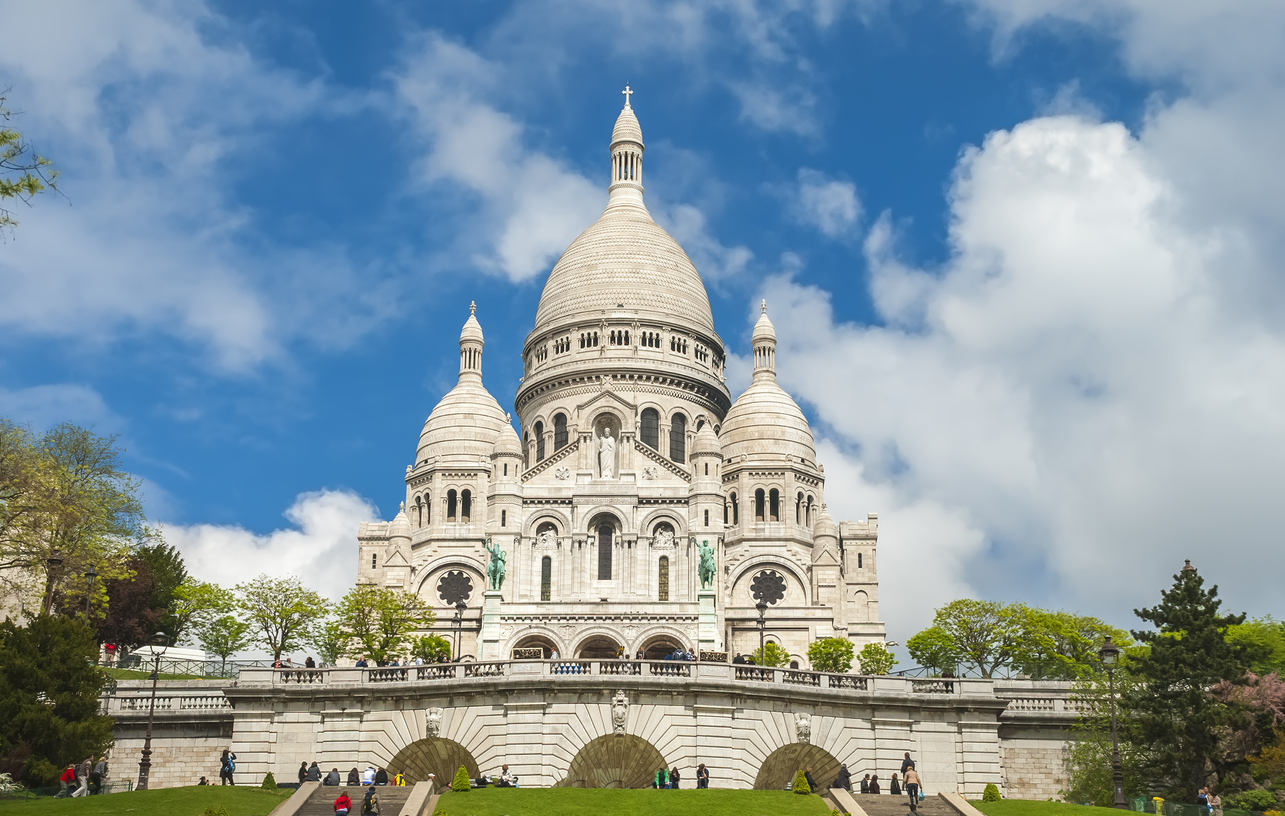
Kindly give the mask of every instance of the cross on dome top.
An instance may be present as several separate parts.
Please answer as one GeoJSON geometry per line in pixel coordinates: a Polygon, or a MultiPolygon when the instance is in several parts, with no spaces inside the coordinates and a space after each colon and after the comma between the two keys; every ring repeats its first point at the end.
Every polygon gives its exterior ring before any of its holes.
{"type": "Polygon", "coordinates": [[[765,299],[764,298],[761,302],[761,312],[762,314],[766,314],[767,308],[765,299]]]}
{"type": "Polygon", "coordinates": [[[625,108],[630,108],[630,97],[634,92],[629,88],[631,87],[627,84],[625,89],[621,93],[626,96],[625,104],[625,108]]]}
{"type": "Polygon", "coordinates": [[[476,311],[476,304],[473,300],[470,304],[470,315],[475,315],[476,311]]]}

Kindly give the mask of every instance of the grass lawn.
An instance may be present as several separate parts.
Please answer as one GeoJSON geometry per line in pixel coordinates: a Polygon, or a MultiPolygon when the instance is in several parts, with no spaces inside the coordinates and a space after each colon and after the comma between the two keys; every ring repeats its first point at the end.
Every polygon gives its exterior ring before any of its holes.
{"type": "Polygon", "coordinates": [[[1004,800],[999,802],[990,802],[972,801],[971,804],[987,816],[1107,816],[1120,812],[1111,808],[1097,807],[1047,801],[1023,800],[1004,800]]]}
{"type": "MultiPolygon", "coordinates": [[[[150,670],[142,670],[124,669],[113,667],[106,667],[102,669],[108,676],[119,680],[150,679],[150,670]]],[[[200,675],[188,674],[171,674],[162,672],[157,677],[161,680],[175,680],[208,679],[200,675]]]]}
{"type": "Polygon", "coordinates": [[[228,816],[264,816],[295,791],[288,789],[271,791],[245,786],[192,786],[187,787],[145,791],[125,792],[73,799],[42,798],[30,800],[0,799],[0,813],[4,816],[60,816],[65,813],[84,816],[199,816],[207,807],[226,808],[228,816]]]}
{"type": "Polygon", "coordinates": [[[708,790],[679,790],[675,791],[562,788],[517,789],[485,788],[462,793],[446,792],[438,801],[434,814],[454,816],[693,816],[829,816],[830,812],[816,795],[802,796],[786,791],[708,790]]]}

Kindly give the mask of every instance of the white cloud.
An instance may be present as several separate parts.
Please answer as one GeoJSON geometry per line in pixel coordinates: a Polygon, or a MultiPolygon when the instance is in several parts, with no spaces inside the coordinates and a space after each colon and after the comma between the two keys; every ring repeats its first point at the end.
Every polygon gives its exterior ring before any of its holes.
{"type": "Polygon", "coordinates": [[[754,82],[735,82],[729,84],[730,90],[734,93],[741,105],[740,119],[769,132],[788,132],[803,136],[811,136],[817,133],[819,126],[815,113],[816,97],[804,87],[781,85],[775,80],[762,80],[754,82]]]}
{"type": "Polygon", "coordinates": [[[327,490],[300,494],[284,514],[293,527],[262,534],[237,526],[198,524],[189,526],[160,524],[166,540],[182,553],[189,572],[198,579],[230,587],[264,573],[276,577],[295,575],[306,585],[328,598],[338,599],[352,586],[357,567],[357,528],[360,523],[379,519],[375,505],[350,490],[327,490]]]}
{"type": "Polygon", "coordinates": [[[828,237],[840,238],[853,234],[863,211],[853,182],[834,179],[819,171],[802,167],[798,172],[798,181],[790,191],[790,213],[799,222],[817,229],[828,237]]]}
{"type": "Polygon", "coordinates": [[[0,417],[30,428],[33,432],[40,433],[64,421],[72,421],[102,434],[118,432],[124,423],[121,417],[114,413],[96,389],[82,384],[63,383],[43,385],[20,389],[6,389],[0,386],[0,417]]]}

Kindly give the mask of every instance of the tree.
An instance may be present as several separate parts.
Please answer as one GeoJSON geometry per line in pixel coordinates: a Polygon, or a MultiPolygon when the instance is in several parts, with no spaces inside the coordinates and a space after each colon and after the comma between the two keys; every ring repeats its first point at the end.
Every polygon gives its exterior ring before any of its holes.
{"type": "Polygon", "coordinates": [[[221,674],[225,672],[227,660],[234,654],[243,650],[251,644],[251,625],[230,614],[204,621],[196,627],[195,633],[205,651],[221,658],[221,674]]]}
{"type": "Polygon", "coordinates": [[[97,645],[90,629],[78,620],[49,616],[33,617],[24,627],[7,618],[0,626],[0,760],[27,753],[19,771],[13,775],[31,786],[52,785],[68,762],[104,754],[112,742],[112,719],[100,713],[99,693],[107,677],[92,663],[97,656],[97,645]]]}
{"type": "Polygon", "coordinates": [[[1163,593],[1161,601],[1156,607],[1134,610],[1138,617],[1154,625],[1156,630],[1133,631],[1133,636],[1151,648],[1133,663],[1139,685],[1122,699],[1138,724],[1142,742],[1155,746],[1151,757],[1157,778],[1166,782],[1173,790],[1194,802],[1198,789],[1207,784],[1210,766],[1216,767],[1220,731],[1229,724],[1234,714],[1232,705],[1208,691],[1222,680],[1242,683],[1250,660],[1246,646],[1227,642],[1228,628],[1244,623],[1244,614],[1221,615],[1216,585],[1206,590],[1197,571],[1189,565],[1174,577],[1174,585],[1163,593]]]}
{"type": "Polygon", "coordinates": [[[805,795],[811,793],[811,787],[807,781],[806,776],[804,771],[800,769],[797,772],[794,780],[791,789],[795,794],[805,795]]]}
{"type": "Polygon", "coordinates": [[[202,628],[214,620],[231,614],[236,607],[236,598],[233,592],[216,584],[203,582],[188,578],[173,590],[172,597],[165,620],[165,630],[174,643],[194,635],[200,640],[202,628]]]}
{"type": "Polygon", "coordinates": [[[809,647],[807,655],[813,670],[822,672],[843,673],[848,672],[852,666],[854,649],[852,643],[848,638],[821,638],[813,642],[809,647]]]}
{"type": "Polygon", "coordinates": [[[774,642],[767,641],[763,650],[755,650],[752,654],[755,665],[774,667],[781,667],[789,664],[791,658],[788,651],[774,642]]]}
{"type": "Polygon", "coordinates": [[[961,661],[955,642],[949,633],[937,626],[931,626],[908,639],[905,645],[909,654],[921,666],[939,674],[955,674],[961,661]]]}
{"type": "Polygon", "coordinates": [[[454,778],[452,785],[452,791],[457,792],[468,792],[471,790],[470,779],[466,767],[461,765],[454,778]]]}
{"type": "MultiPolygon", "coordinates": [[[[59,173],[51,169],[53,162],[37,153],[18,131],[8,126],[15,114],[7,106],[7,89],[0,97],[0,154],[0,200],[17,199],[27,203],[46,188],[57,190],[56,180],[59,173]]],[[[0,229],[11,228],[17,224],[9,211],[0,205],[0,229]]]]}
{"type": "Polygon", "coordinates": [[[1227,642],[1245,646],[1250,659],[1250,670],[1259,675],[1265,675],[1274,672],[1285,675],[1285,622],[1275,620],[1270,615],[1228,627],[1227,642]]]}
{"type": "MultiPolygon", "coordinates": [[[[1070,785],[1060,793],[1068,802],[1087,803],[1107,807],[1115,801],[1112,775],[1111,702],[1107,675],[1098,663],[1093,673],[1084,675],[1075,682],[1072,692],[1072,699],[1081,716],[1072,726],[1072,739],[1068,740],[1067,767],[1070,785]]],[[[1150,782],[1146,769],[1149,764],[1148,747],[1139,737],[1137,725],[1124,708],[1118,708],[1117,724],[1125,794],[1149,790],[1150,782]]],[[[1132,670],[1135,659],[1146,652],[1145,647],[1132,646],[1124,649],[1114,673],[1114,684],[1119,699],[1129,697],[1138,684],[1132,670]]]]}
{"type": "Polygon", "coordinates": [[[318,658],[324,664],[335,665],[340,657],[346,654],[348,637],[339,621],[331,620],[321,626],[313,642],[318,652],[318,658]]]}
{"type": "Polygon", "coordinates": [[[1020,605],[1007,605],[996,602],[964,599],[951,602],[936,611],[934,625],[944,631],[951,639],[962,663],[975,669],[985,678],[990,678],[998,668],[1010,663],[1020,641],[1025,608],[1020,605]]]}
{"type": "Polygon", "coordinates": [[[410,654],[414,657],[418,657],[428,662],[436,662],[442,658],[450,659],[452,648],[450,642],[438,635],[429,635],[417,638],[412,642],[410,654]]]}
{"type": "Polygon", "coordinates": [[[253,642],[262,645],[279,661],[283,652],[299,649],[311,640],[315,628],[328,612],[329,604],[321,595],[304,587],[296,576],[275,578],[262,574],[256,578],[236,586],[238,608],[253,631],[253,642]]]}
{"type": "Polygon", "coordinates": [[[120,655],[151,642],[158,631],[163,611],[154,608],[155,583],[150,564],[138,557],[129,560],[132,575],[120,578],[113,578],[106,581],[105,592],[107,596],[106,608],[101,617],[94,619],[96,636],[100,643],[112,643],[122,650],[120,655]]]}
{"type": "Polygon", "coordinates": [[[172,643],[177,643],[183,632],[174,617],[175,594],[188,578],[184,561],[177,549],[158,538],[138,548],[137,556],[150,567],[153,578],[153,590],[150,605],[158,614],[158,629],[166,634],[172,643]]]}
{"type": "Polygon", "coordinates": [[[1095,670],[1098,661],[1097,651],[1108,635],[1121,649],[1132,645],[1126,633],[1092,617],[1019,606],[1013,614],[1020,628],[1020,633],[1012,653],[1012,665],[1015,670],[1034,679],[1074,680],[1086,676],[1095,670]]]}
{"type": "Polygon", "coordinates": [[[864,646],[858,656],[862,675],[885,675],[889,673],[897,661],[890,651],[881,643],[869,643],[864,646]]]}
{"type": "Polygon", "coordinates": [[[337,606],[336,614],[345,633],[359,644],[364,654],[376,660],[383,660],[408,652],[410,633],[431,626],[435,619],[434,613],[419,596],[403,591],[384,588],[369,584],[359,584],[347,593],[337,606]]]}

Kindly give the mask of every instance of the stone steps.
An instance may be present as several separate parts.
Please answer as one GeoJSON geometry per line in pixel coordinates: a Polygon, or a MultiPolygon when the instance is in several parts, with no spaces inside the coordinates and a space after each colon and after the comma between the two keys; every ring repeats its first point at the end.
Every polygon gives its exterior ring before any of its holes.
{"type": "MultiPolygon", "coordinates": [[[[297,812],[295,816],[334,816],[333,803],[342,791],[347,794],[353,803],[352,816],[359,814],[367,790],[366,786],[340,786],[336,787],[320,786],[297,812]]],[[[382,816],[397,816],[413,790],[413,786],[376,786],[376,794],[379,798],[382,816]]]]}
{"type": "MultiPolygon", "coordinates": [[[[866,794],[854,793],[853,797],[862,810],[869,816],[910,816],[910,801],[907,795],[892,796],[888,794],[866,794]]],[[[939,796],[929,794],[924,801],[918,803],[918,815],[923,816],[958,816],[954,809],[939,796]]]]}

